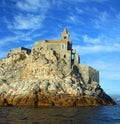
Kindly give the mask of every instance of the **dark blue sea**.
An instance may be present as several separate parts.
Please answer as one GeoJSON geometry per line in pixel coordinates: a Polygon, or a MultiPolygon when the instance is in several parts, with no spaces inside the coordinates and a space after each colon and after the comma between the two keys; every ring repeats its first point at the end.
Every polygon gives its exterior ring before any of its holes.
{"type": "Polygon", "coordinates": [[[66,107],[47,107],[49,108],[42,107],[38,108],[30,107],[0,107],[0,124],[120,124],[120,100],[119,102],[118,100],[117,105],[112,106],[108,106],[90,107],[78,107],[74,108],[66,107]]]}

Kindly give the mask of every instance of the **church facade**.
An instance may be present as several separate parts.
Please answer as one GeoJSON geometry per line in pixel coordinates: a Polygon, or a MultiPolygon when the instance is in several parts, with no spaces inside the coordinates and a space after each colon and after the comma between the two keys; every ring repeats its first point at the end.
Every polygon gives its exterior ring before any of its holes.
{"type": "Polygon", "coordinates": [[[67,29],[68,28],[64,28],[63,32],[61,34],[61,39],[57,40],[46,40],[38,41],[35,43],[35,47],[32,49],[37,49],[44,48],[46,50],[52,50],[56,51],[56,52],[58,55],[60,59],[64,59],[69,67],[72,68],[72,65],[78,65],[76,64],[80,63],[80,58],[78,54],[77,55],[76,50],[72,49],[72,42],[69,38],[69,33],[67,29]]]}

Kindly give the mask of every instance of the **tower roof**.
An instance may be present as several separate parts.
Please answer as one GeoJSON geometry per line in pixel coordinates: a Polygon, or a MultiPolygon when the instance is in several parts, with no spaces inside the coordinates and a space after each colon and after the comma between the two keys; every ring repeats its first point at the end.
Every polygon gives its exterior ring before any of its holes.
{"type": "Polygon", "coordinates": [[[66,27],[65,27],[63,31],[63,34],[68,34],[68,31],[66,27]]]}

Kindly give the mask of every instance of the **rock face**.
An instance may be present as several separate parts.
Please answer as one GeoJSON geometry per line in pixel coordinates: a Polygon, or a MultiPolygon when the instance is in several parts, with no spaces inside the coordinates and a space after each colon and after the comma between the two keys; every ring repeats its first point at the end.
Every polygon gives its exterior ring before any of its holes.
{"type": "MultiPolygon", "coordinates": [[[[62,54],[55,49],[50,49],[46,50],[43,46],[37,44],[30,50],[22,47],[15,50],[9,52],[6,58],[0,61],[0,106],[89,106],[108,105],[112,105],[116,103],[102,90],[99,84],[99,74],[96,70],[91,67],[86,66],[79,63],[78,57],[73,59],[71,49],[69,51],[67,48],[67,52],[71,54],[71,63],[65,55],[70,55],[68,54],[62,54]],[[61,56],[63,55],[63,59],[61,56]]],[[[59,43],[68,43],[68,38],[67,41],[63,35],[68,36],[67,30],[65,29],[62,36],[64,39],[59,43]]],[[[46,42],[50,45],[51,41],[46,42]]],[[[78,54],[74,53],[75,57],[78,54]]],[[[52,43],[53,45],[53,40],[52,43]]]]}

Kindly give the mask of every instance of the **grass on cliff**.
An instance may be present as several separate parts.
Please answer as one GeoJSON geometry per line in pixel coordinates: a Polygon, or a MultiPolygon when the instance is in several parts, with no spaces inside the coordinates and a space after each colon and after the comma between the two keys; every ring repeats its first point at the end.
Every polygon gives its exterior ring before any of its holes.
{"type": "Polygon", "coordinates": [[[26,59],[26,55],[24,54],[20,54],[19,58],[15,60],[14,59],[14,63],[16,63],[22,60],[26,59]]]}

